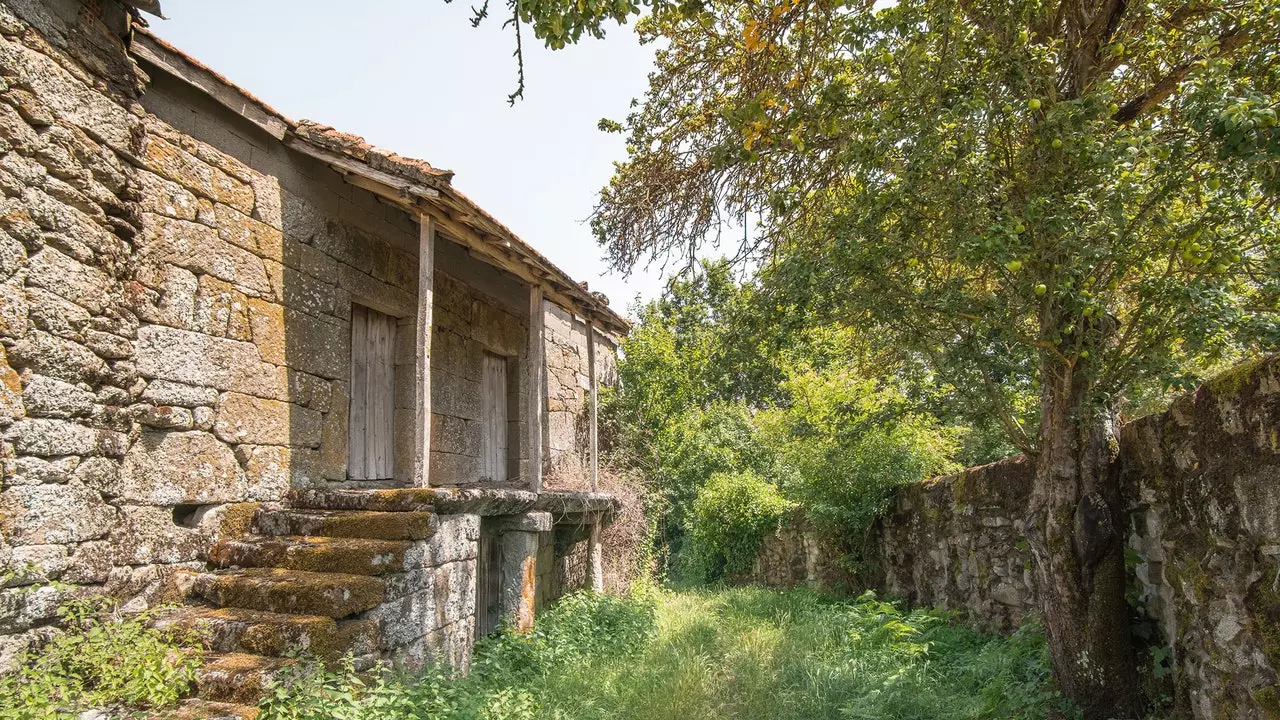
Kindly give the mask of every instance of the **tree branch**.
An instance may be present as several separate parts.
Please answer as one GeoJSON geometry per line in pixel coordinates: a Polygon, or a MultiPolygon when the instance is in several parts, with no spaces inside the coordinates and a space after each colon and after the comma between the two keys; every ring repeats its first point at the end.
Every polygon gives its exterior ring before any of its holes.
{"type": "Polygon", "coordinates": [[[1213,54],[1203,56],[1199,55],[1189,61],[1179,65],[1173,69],[1144,92],[1125,102],[1111,118],[1119,124],[1127,124],[1149,112],[1172,95],[1197,63],[1210,58],[1227,56],[1243,46],[1250,38],[1249,32],[1234,31],[1219,37],[1217,48],[1213,54]]]}

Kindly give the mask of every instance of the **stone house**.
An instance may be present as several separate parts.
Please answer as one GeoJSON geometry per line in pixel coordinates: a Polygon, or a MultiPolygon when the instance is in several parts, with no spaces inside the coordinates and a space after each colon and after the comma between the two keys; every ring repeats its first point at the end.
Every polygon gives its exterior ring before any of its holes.
{"type": "Polygon", "coordinates": [[[3,0],[0,4],[0,559],[0,661],[40,638],[68,593],[107,593],[136,608],[177,600],[188,604],[165,622],[206,625],[216,652],[200,685],[203,697],[245,701],[289,645],[415,665],[441,659],[465,666],[473,637],[508,621],[527,628],[537,604],[561,592],[570,554],[590,558],[587,582],[600,582],[598,532],[616,502],[596,489],[596,389],[615,380],[615,345],[627,322],[452,185],[450,172],[370,146],[358,138],[309,121],[294,122],[148,31],[138,12],[155,2],[107,0],[3,0]]]}

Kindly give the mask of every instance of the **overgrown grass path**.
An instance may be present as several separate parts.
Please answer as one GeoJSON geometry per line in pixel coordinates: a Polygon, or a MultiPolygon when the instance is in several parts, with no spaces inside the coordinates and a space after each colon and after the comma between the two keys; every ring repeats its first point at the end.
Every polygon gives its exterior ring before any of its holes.
{"type": "Polygon", "coordinates": [[[539,716],[550,718],[626,718],[638,720],[691,720],[707,718],[736,718],[744,720],[814,720],[822,718],[1045,718],[1059,704],[1051,691],[1042,640],[1029,632],[1010,639],[994,638],[953,626],[936,614],[904,611],[868,596],[858,600],[826,598],[805,591],[779,592],[756,588],[656,592],[653,633],[631,647],[610,648],[607,643],[543,676],[539,716]]]}
{"type": "Polygon", "coordinates": [[[931,720],[1059,717],[1060,702],[1051,689],[1043,641],[1031,630],[1009,638],[996,638],[959,627],[934,612],[908,612],[868,595],[857,599],[830,598],[804,591],[778,592],[757,588],[653,590],[622,598],[584,594],[568,596],[539,618],[536,630],[528,636],[501,635],[479,643],[470,675],[456,679],[446,669],[413,676],[359,677],[352,671],[333,673],[312,665],[274,689],[261,720],[427,719],[448,720],[820,720],[824,719],[931,720]]]}

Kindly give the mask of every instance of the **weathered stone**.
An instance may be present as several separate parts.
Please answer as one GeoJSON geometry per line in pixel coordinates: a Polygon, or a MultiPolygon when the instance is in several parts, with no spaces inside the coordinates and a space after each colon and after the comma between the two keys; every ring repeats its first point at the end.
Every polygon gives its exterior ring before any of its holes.
{"type": "Polygon", "coordinates": [[[270,259],[279,262],[283,262],[283,234],[279,229],[254,219],[243,213],[226,205],[218,204],[214,206],[215,220],[219,236],[224,240],[249,251],[262,258],[270,259]]]}
{"type": "Polygon", "coordinates": [[[334,382],[332,386],[331,410],[324,415],[319,459],[319,472],[323,478],[331,480],[344,480],[347,475],[348,449],[348,416],[350,402],[346,382],[334,382]]]}
{"type": "MultiPolygon", "coordinates": [[[[251,537],[221,541],[210,550],[210,561],[224,567],[271,567],[296,570],[378,576],[393,573],[405,574],[406,569],[406,551],[412,543],[404,541],[389,541],[346,538],[302,537],[275,538],[271,537],[251,537]]],[[[409,593],[400,591],[396,597],[409,593]]]]}
{"type": "Polygon", "coordinates": [[[196,217],[197,199],[192,193],[175,183],[148,172],[139,172],[137,178],[141,207],[144,212],[150,212],[182,220],[195,221],[196,217]]]}
{"type": "Polygon", "coordinates": [[[13,108],[6,104],[0,104],[0,139],[10,144],[14,149],[26,154],[34,153],[43,143],[39,136],[18,114],[13,108]]]}
{"type": "Polygon", "coordinates": [[[267,445],[318,447],[320,443],[322,418],[319,412],[306,409],[294,404],[258,398],[237,393],[226,393],[218,404],[214,432],[218,437],[227,442],[267,445]]]}
{"type": "Polygon", "coordinates": [[[428,512],[377,512],[355,511],[291,510],[268,509],[262,512],[257,519],[258,532],[268,535],[297,535],[389,540],[419,540],[429,538],[435,533],[439,523],[437,516],[428,512]]]}
{"type": "Polygon", "coordinates": [[[73,456],[49,459],[26,456],[3,460],[4,486],[21,485],[32,485],[66,483],[70,478],[72,473],[80,462],[80,458],[73,456]]]}
{"type": "Polygon", "coordinates": [[[26,331],[28,323],[27,319],[29,312],[26,293],[23,288],[15,284],[0,283],[0,336],[15,338],[23,336],[26,331]]]}
{"type": "Polygon", "coordinates": [[[63,582],[79,584],[99,584],[106,581],[111,571],[114,550],[109,540],[84,542],[77,546],[68,561],[67,567],[60,578],[63,582]]]}
{"type": "Polygon", "coordinates": [[[167,429],[191,430],[194,425],[192,411],[186,408],[174,406],[158,406],[147,404],[138,404],[131,408],[131,414],[138,423],[150,427],[167,429]]]}
{"type": "Polygon", "coordinates": [[[20,419],[24,416],[25,412],[22,383],[19,375],[9,365],[4,347],[0,345],[0,426],[7,425],[10,421],[20,419]]]}
{"type": "Polygon", "coordinates": [[[45,332],[34,332],[13,347],[10,356],[10,363],[16,367],[28,368],[37,373],[53,377],[69,383],[93,383],[108,374],[109,370],[105,362],[91,351],[76,343],[56,337],[45,332]]]}
{"type": "Polygon", "coordinates": [[[243,501],[249,497],[248,482],[231,449],[208,433],[194,431],[190,432],[143,433],[127,454],[115,493],[125,502],[156,505],[207,504],[243,501]]]}
{"type": "Polygon", "coordinates": [[[212,407],[201,407],[192,408],[193,427],[198,430],[207,431],[212,431],[216,418],[216,413],[212,407]]]}
{"type": "Polygon", "coordinates": [[[199,531],[174,524],[174,511],[167,507],[123,506],[119,508],[120,518],[111,530],[110,540],[115,549],[114,564],[120,565],[168,564],[198,560],[204,549],[204,540],[199,531]]]}
{"type": "Polygon", "coordinates": [[[233,178],[220,169],[213,167],[164,139],[152,135],[147,138],[142,157],[148,167],[161,175],[206,198],[229,205],[246,214],[253,212],[253,191],[247,184],[233,178]]]}
{"type": "Polygon", "coordinates": [[[46,289],[67,299],[96,314],[102,312],[111,288],[111,282],[106,274],[95,268],[81,263],[52,248],[47,248],[29,258],[29,284],[46,289]]]}
{"type": "Polygon", "coordinates": [[[108,494],[114,494],[119,479],[120,465],[119,461],[103,457],[90,457],[82,460],[75,465],[72,476],[73,480],[94,490],[108,494]]]}
{"type": "Polygon", "coordinates": [[[25,631],[56,617],[58,609],[75,595],[74,591],[49,585],[32,588],[20,588],[0,590],[0,632],[5,634],[25,631]]]}
{"type": "Polygon", "coordinates": [[[260,362],[256,347],[251,344],[160,326],[144,326],[139,329],[136,350],[138,372],[145,377],[172,381],[195,386],[205,386],[273,399],[283,400],[289,398],[286,369],[260,362]]]}
{"type": "Polygon", "coordinates": [[[0,586],[15,587],[47,582],[58,579],[68,566],[69,554],[66,545],[20,545],[11,549],[7,561],[0,562],[0,581],[2,581],[6,571],[15,574],[7,583],[1,582],[0,586]]]}
{"type": "Polygon", "coordinates": [[[339,286],[356,297],[361,298],[362,303],[381,312],[395,316],[412,316],[416,311],[416,300],[414,296],[402,289],[375,279],[349,265],[339,265],[338,276],[339,286]]]}
{"type": "Polygon", "coordinates": [[[14,444],[15,449],[22,454],[50,457],[70,455],[123,455],[126,439],[119,433],[91,428],[71,421],[50,419],[26,419],[15,423],[3,437],[14,444]]]}
{"type": "Polygon", "coordinates": [[[285,365],[287,348],[285,324],[285,310],[282,305],[257,299],[249,299],[247,311],[252,340],[257,347],[263,361],[278,365],[285,365]]]}
{"type": "Polygon", "coordinates": [[[334,573],[316,573],[301,571],[253,568],[199,576],[193,589],[197,595],[225,606],[284,613],[342,618],[377,606],[383,597],[384,582],[378,578],[334,573]]]}
{"type": "Polygon", "coordinates": [[[155,264],[166,263],[185,268],[198,274],[208,274],[232,284],[253,296],[270,295],[271,287],[260,259],[243,249],[221,240],[215,231],[203,225],[152,214],[144,214],[140,242],[141,260],[155,264]]]}
{"type": "Polygon", "coordinates": [[[93,409],[96,399],[95,395],[88,390],[56,379],[40,375],[29,375],[26,379],[23,390],[23,401],[28,415],[35,417],[66,418],[88,415],[93,409]]]}
{"type": "Polygon", "coordinates": [[[0,280],[7,280],[27,266],[27,251],[23,245],[7,233],[0,231],[0,280]]]}
{"type": "Polygon", "coordinates": [[[12,545],[47,544],[62,544],[95,539],[105,536],[116,519],[116,509],[104,503],[97,493],[79,484],[61,484],[11,487],[0,494],[0,529],[12,545]]]}
{"type": "Polygon", "coordinates": [[[84,334],[84,342],[85,346],[99,356],[111,360],[116,360],[128,358],[132,355],[132,344],[129,339],[109,333],[90,330],[84,334]]]}
{"type": "Polygon", "coordinates": [[[192,329],[202,333],[244,341],[250,341],[252,337],[249,313],[250,299],[230,284],[209,276],[200,276],[193,310],[192,329]]]}
{"type": "Polygon", "coordinates": [[[199,387],[163,380],[155,380],[149,383],[142,396],[144,401],[157,405],[167,405],[191,408],[214,405],[218,399],[218,393],[216,389],[205,387],[199,387]]]}
{"type": "Polygon", "coordinates": [[[244,468],[250,485],[250,495],[253,499],[267,501],[279,501],[291,486],[296,472],[300,475],[307,475],[306,469],[300,466],[306,463],[305,454],[288,447],[270,446],[240,445],[236,450],[237,457],[244,468]]]}
{"type": "MultiPolygon", "coordinates": [[[[38,288],[26,288],[24,297],[31,325],[58,338],[78,342],[82,339],[81,331],[90,324],[92,319],[88,311],[54,294],[38,288]]],[[[82,356],[88,361],[88,354],[82,356]]]]}
{"type": "Polygon", "coordinates": [[[139,122],[117,103],[86,85],[53,60],[19,43],[0,43],[0,65],[7,74],[15,77],[45,103],[56,117],[77,126],[94,138],[99,138],[117,150],[131,152],[133,134],[139,122]]]}

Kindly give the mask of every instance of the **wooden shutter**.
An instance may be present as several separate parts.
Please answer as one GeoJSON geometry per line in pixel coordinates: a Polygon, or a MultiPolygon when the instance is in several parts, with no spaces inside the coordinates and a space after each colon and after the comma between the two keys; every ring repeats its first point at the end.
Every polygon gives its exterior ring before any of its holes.
{"type": "Polygon", "coordinates": [[[396,326],[396,318],[358,305],[353,305],[352,317],[351,405],[349,419],[349,451],[348,476],[353,479],[379,480],[393,478],[393,461],[394,381],[395,376],[394,353],[396,326]]]}
{"type": "Polygon", "coordinates": [[[507,480],[508,427],[507,422],[507,358],[486,352],[483,356],[482,391],[482,477],[494,483],[507,480]]]}

